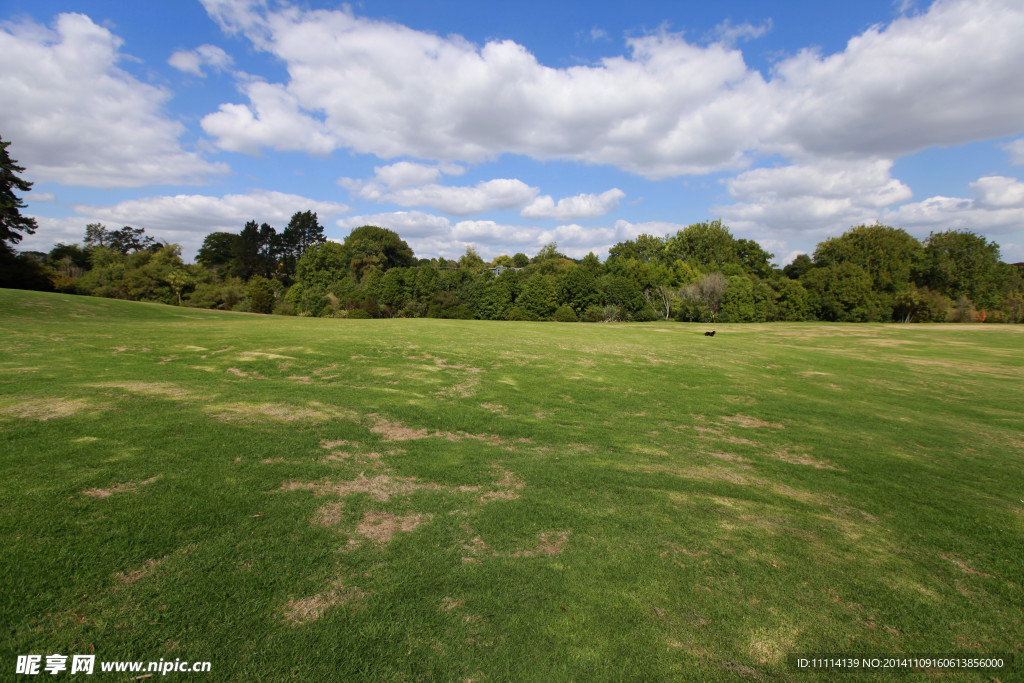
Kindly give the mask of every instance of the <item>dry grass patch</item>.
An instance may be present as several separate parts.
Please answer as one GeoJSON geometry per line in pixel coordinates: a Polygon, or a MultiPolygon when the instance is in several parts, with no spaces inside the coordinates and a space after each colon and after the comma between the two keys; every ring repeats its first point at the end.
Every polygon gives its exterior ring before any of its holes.
{"type": "Polygon", "coordinates": [[[725,422],[731,423],[743,428],[753,428],[770,427],[778,429],[784,429],[785,425],[765,421],[758,418],[742,415],[737,415],[733,416],[727,416],[720,418],[725,422]]]}
{"type": "Polygon", "coordinates": [[[365,538],[377,544],[382,545],[388,544],[397,532],[410,532],[416,528],[425,521],[429,521],[432,517],[431,515],[417,514],[408,514],[404,516],[398,516],[388,513],[369,510],[365,513],[363,519],[356,525],[356,533],[365,538]]]}
{"type": "Polygon", "coordinates": [[[949,556],[944,554],[940,554],[941,558],[953,564],[963,572],[967,574],[980,577],[991,578],[988,574],[973,569],[962,560],[955,556],[949,556]]]}
{"type": "Polygon", "coordinates": [[[779,449],[767,454],[770,457],[787,463],[813,467],[818,469],[841,470],[830,463],[816,459],[805,453],[795,453],[787,449],[779,449]]]}
{"type": "Polygon", "coordinates": [[[570,533],[569,531],[551,531],[539,533],[539,542],[533,549],[514,552],[509,556],[514,557],[535,557],[541,555],[553,556],[561,553],[568,540],[570,533]]]}
{"type": "Polygon", "coordinates": [[[256,372],[247,372],[240,370],[236,368],[228,368],[226,372],[239,377],[249,379],[266,379],[266,377],[256,372]]]}
{"type": "Polygon", "coordinates": [[[107,488],[94,488],[83,491],[81,495],[97,498],[106,498],[115,494],[128,492],[135,493],[139,487],[147,485],[159,480],[162,476],[158,474],[146,480],[138,482],[128,482],[116,484],[107,488]]]}
{"type": "Polygon", "coordinates": [[[145,395],[185,400],[199,398],[194,393],[173,383],[165,382],[148,382],[136,381],[134,382],[114,382],[89,385],[98,388],[110,388],[121,389],[145,395]]]}
{"type": "Polygon", "coordinates": [[[383,474],[368,478],[362,472],[355,480],[344,482],[333,482],[328,479],[317,482],[288,481],[282,484],[280,491],[308,490],[317,496],[331,495],[343,497],[359,493],[365,493],[375,500],[386,503],[392,496],[403,495],[419,490],[442,491],[446,488],[434,483],[422,483],[417,481],[415,477],[393,477],[383,474]]]}
{"type": "Polygon", "coordinates": [[[44,421],[71,416],[91,408],[95,409],[93,405],[84,399],[46,399],[23,397],[17,398],[18,404],[0,408],[0,414],[6,415],[17,418],[44,421]]]}
{"type": "Polygon", "coordinates": [[[333,583],[331,588],[324,592],[306,598],[289,600],[282,609],[283,615],[287,622],[294,626],[302,625],[317,620],[334,607],[357,604],[369,594],[356,587],[344,585],[342,579],[337,579],[333,583]]]}
{"type": "Polygon", "coordinates": [[[457,600],[446,596],[439,607],[439,610],[449,612],[464,605],[465,599],[459,599],[457,600]]]}
{"type": "Polygon", "coordinates": [[[344,506],[344,501],[340,501],[326,504],[320,508],[318,510],[312,521],[315,524],[327,527],[333,527],[340,523],[344,506]]]}
{"type": "Polygon", "coordinates": [[[131,572],[114,574],[114,578],[121,583],[126,584],[132,584],[149,575],[159,566],[171,556],[165,556],[158,560],[148,559],[141,568],[131,572]]]}
{"type": "Polygon", "coordinates": [[[258,404],[240,403],[223,404],[206,407],[207,414],[216,419],[231,422],[246,422],[251,423],[269,419],[284,422],[296,422],[300,421],[319,422],[338,420],[355,420],[355,415],[350,411],[316,402],[312,402],[305,407],[275,403],[258,404]]]}
{"type": "MultiPolygon", "coordinates": [[[[279,354],[254,351],[243,351],[236,355],[236,359],[243,361],[251,361],[269,359],[287,359],[294,360],[294,356],[288,356],[279,354]]],[[[214,352],[215,353],[220,353],[223,351],[214,352]]],[[[225,351],[230,349],[225,349],[225,351]]]]}

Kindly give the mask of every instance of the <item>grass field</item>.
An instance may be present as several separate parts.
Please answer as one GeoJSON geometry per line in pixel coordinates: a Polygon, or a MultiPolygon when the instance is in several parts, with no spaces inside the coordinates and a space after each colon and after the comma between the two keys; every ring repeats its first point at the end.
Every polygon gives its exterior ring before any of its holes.
{"type": "Polygon", "coordinates": [[[787,655],[814,653],[1020,653],[1024,639],[1024,327],[806,324],[719,325],[714,339],[692,324],[604,325],[421,320],[327,320],[231,314],[107,300],[0,290],[0,480],[2,679],[12,676],[16,654],[96,654],[98,659],[211,661],[211,674],[169,674],[167,680],[244,681],[307,680],[809,680],[788,667],[787,655]]]}

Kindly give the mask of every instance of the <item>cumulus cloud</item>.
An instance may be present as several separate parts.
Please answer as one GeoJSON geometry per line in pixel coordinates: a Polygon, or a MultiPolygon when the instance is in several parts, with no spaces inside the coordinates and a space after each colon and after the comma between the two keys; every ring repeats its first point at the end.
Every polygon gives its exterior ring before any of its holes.
{"type": "Polygon", "coordinates": [[[783,117],[774,142],[819,155],[874,155],[892,157],[937,145],[950,145],[1019,134],[1024,116],[1024,92],[1019,83],[1019,64],[1024,63],[1024,43],[1019,38],[1024,27],[1024,6],[1016,0],[936,0],[924,15],[902,16],[887,26],[876,26],[851,39],[844,51],[827,57],[808,49],[778,65],[771,83],[777,110],[783,117]]]}
{"type": "Polygon", "coordinates": [[[709,39],[731,46],[741,41],[752,40],[760,37],[770,31],[772,27],[772,21],[770,17],[766,22],[760,25],[754,25],[747,22],[740,24],[734,24],[728,19],[715,27],[709,35],[709,39]]]}
{"type": "Polygon", "coordinates": [[[1012,163],[1016,165],[1024,165],[1024,138],[1018,138],[1003,147],[1009,152],[1012,163]]]}
{"type": "Polygon", "coordinates": [[[346,217],[337,220],[336,225],[343,230],[343,237],[356,228],[366,225],[372,225],[392,230],[405,239],[410,239],[449,235],[451,231],[451,223],[446,217],[415,211],[390,212],[346,217]]]}
{"type": "Polygon", "coordinates": [[[544,66],[523,46],[507,40],[477,45],[458,37],[442,37],[396,24],[357,16],[350,10],[304,10],[290,5],[271,11],[266,4],[241,0],[204,0],[209,13],[226,31],[245,34],[255,46],[284,60],[291,77],[287,83],[245,90],[247,104],[226,104],[203,120],[204,129],[226,149],[301,148],[301,142],[287,125],[278,133],[274,113],[284,121],[300,119],[316,125],[324,148],[344,147],[386,158],[405,155],[426,159],[476,161],[507,153],[611,165],[652,178],[740,168],[761,153],[781,153],[790,158],[824,157],[891,158],[938,144],[946,145],[1019,134],[1024,116],[1024,90],[1019,87],[1019,64],[1024,63],[1024,7],[1016,0],[938,0],[924,13],[903,16],[853,37],[843,51],[829,56],[809,49],[778,63],[767,79],[749,67],[731,42],[760,35],[771,26],[721,24],[717,42],[700,47],[668,32],[628,38],[626,54],[591,65],[557,69],[544,66]]]}
{"type": "Polygon", "coordinates": [[[524,207],[538,194],[538,188],[529,186],[518,179],[496,179],[480,182],[474,186],[445,186],[432,183],[407,187],[405,183],[414,181],[415,177],[430,178],[429,167],[407,168],[396,171],[392,165],[382,177],[379,168],[376,179],[369,181],[362,181],[344,178],[339,183],[363,199],[397,204],[406,207],[428,207],[456,216],[466,216],[492,210],[524,207]]]}
{"type": "Polygon", "coordinates": [[[625,197],[625,193],[616,187],[598,195],[592,194],[582,194],[561,199],[556,204],[550,195],[544,195],[536,198],[520,212],[522,216],[528,218],[554,218],[560,220],[575,220],[602,216],[618,208],[620,200],[625,197]]]}
{"type": "Polygon", "coordinates": [[[208,66],[220,71],[228,69],[234,61],[223,49],[213,45],[205,44],[193,50],[177,50],[168,60],[168,64],[181,71],[205,78],[204,66],[208,66]]]}
{"type": "Polygon", "coordinates": [[[76,216],[68,218],[37,217],[40,227],[30,242],[24,241],[19,248],[49,251],[56,241],[77,242],[83,238],[85,224],[99,221],[115,229],[125,225],[144,228],[147,234],[159,240],[181,244],[186,258],[192,258],[207,234],[217,231],[238,233],[249,219],[268,223],[280,229],[284,228],[294,213],[308,210],[317,213],[321,225],[328,225],[328,221],[350,209],[344,204],[314,200],[303,196],[272,191],[257,190],[244,194],[230,194],[222,196],[192,195],[158,196],[124,201],[108,206],[80,204],[72,207],[76,216]]]}
{"type": "Polygon", "coordinates": [[[727,189],[736,204],[716,206],[713,210],[736,228],[753,232],[765,238],[771,233],[805,234],[818,237],[877,219],[882,209],[912,199],[911,189],[890,175],[893,161],[885,159],[859,161],[815,161],[776,168],[760,168],[745,172],[727,181],[727,189]]]}
{"type": "Polygon", "coordinates": [[[974,196],[970,198],[935,196],[919,202],[905,204],[885,212],[881,218],[882,222],[899,226],[920,237],[926,236],[928,232],[950,229],[965,229],[989,235],[1015,235],[1014,239],[1019,239],[1024,221],[1024,183],[1014,178],[990,176],[981,178],[970,184],[974,196]]]}
{"type": "MultiPolygon", "coordinates": [[[[272,52],[286,63],[292,79],[280,86],[291,95],[292,116],[321,117],[334,145],[387,158],[404,155],[427,159],[479,161],[505,152],[613,164],[654,177],[738,165],[749,142],[763,79],[746,68],[741,53],[716,45],[697,48],[676,35],[665,33],[628,39],[629,56],[604,59],[599,65],[556,69],[543,66],[523,47],[511,41],[492,41],[480,47],[457,37],[443,38],[396,24],[357,17],[348,9],[303,11],[292,6],[273,13],[254,3],[207,1],[207,11],[229,31],[245,33],[256,47],[272,52]]],[[[227,149],[235,150],[295,143],[287,130],[281,138],[256,134],[270,92],[245,88],[250,103],[225,105],[203,120],[203,128],[227,149]]]]}
{"type": "Polygon", "coordinates": [[[183,125],[167,117],[163,108],[171,93],[140,81],[116,66],[122,58],[121,39],[81,14],[60,14],[51,29],[32,23],[0,25],[0,119],[4,125],[3,137],[16,141],[17,157],[33,180],[103,188],[144,186],[150,184],[197,184],[228,170],[225,164],[210,164],[197,153],[183,150],[178,138],[186,131],[183,125]]]}

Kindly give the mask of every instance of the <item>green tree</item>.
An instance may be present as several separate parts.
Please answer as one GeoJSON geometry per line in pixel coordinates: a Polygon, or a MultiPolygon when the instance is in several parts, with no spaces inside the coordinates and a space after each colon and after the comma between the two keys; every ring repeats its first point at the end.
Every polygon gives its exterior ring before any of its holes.
{"type": "Polygon", "coordinates": [[[783,274],[788,278],[795,280],[799,280],[806,273],[815,266],[809,255],[805,254],[799,254],[791,263],[783,268],[783,274]]]}
{"type": "Polygon", "coordinates": [[[557,281],[557,291],[558,303],[570,306],[578,316],[583,313],[588,307],[595,305],[601,300],[597,285],[597,281],[592,271],[580,265],[572,265],[557,281]]]}
{"type": "Polygon", "coordinates": [[[33,183],[25,180],[18,175],[26,171],[9,156],[8,148],[11,143],[0,138],[0,249],[9,255],[13,255],[12,245],[19,243],[23,238],[24,234],[33,235],[38,227],[36,219],[21,215],[21,210],[27,207],[15,192],[30,192],[33,183]]]}
{"type": "Polygon", "coordinates": [[[319,288],[326,291],[335,282],[347,278],[349,274],[347,254],[343,246],[335,242],[328,241],[309,248],[298,261],[296,267],[296,278],[297,282],[308,288],[319,288]]]}
{"type": "Polygon", "coordinates": [[[849,262],[861,267],[872,279],[872,288],[877,292],[893,295],[904,290],[910,285],[913,273],[917,269],[923,255],[923,248],[920,242],[903,230],[883,225],[862,225],[851,228],[838,238],[831,238],[819,244],[814,253],[813,259],[816,266],[824,267],[849,262]]]}
{"type": "Polygon", "coordinates": [[[993,308],[999,304],[1004,272],[999,266],[999,245],[969,231],[949,230],[941,233],[931,233],[925,243],[923,263],[920,270],[919,283],[939,292],[954,300],[964,297],[970,298],[979,309],[993,308]]]}
{"type": "Polygon", "coordinates": [[[725,264],[740,262],[736,241],[727,227],[723,226],[720,220],[693,224],[666,239],[665,252],[669,260],[679,260],[697,264],[706,269],[720,270],[725,264]]]}
{"type": "Polygon", "coordinates": [[[777,283],[777,297],[775,303],[775,319],[781,321],[803,321],[809,319],[811,312],[811,308],[807,290],[799,281],[786,278],[777,283]]]}
{"type": "Polygon", "coordinates": [[[871,277],[861,266],[845,260],[837,264],[824,267],[817,267],[806,273],[801,282],[807,290],[812,311],[818,319],[835,322],[858,322],[881,321],[889,317],[890,311],[882,311],[877,298],[877,293],[873,290],[871,277]]]}
{"type": "Polygon", "coordinates": [[[722,300],[719,319],[724,322],[752,322],[758,320],[758,314],[755,304],[754,289],[753,284],[748,277],[736,275],[728,278],[728,284],[722,300]]]}
{"type": "Polygon", "coordinates": [[[310,211],[294,213],[288,224],[279,237],[279,247],[282,272],[287,275],[294,275],[297,262],[308,249],[314,246],[325,242],[324,229],[318,222],[317,213],[310,211]]]}
{"type": "Polygon", "coordinates": [[[276,301],[276,293],[273,283],[267,278],[257,275],[249,280],[246,291],[246,295],[249,311],[254,313],[269,314],[273,311],[276,301]]]}
{"type": "Polygon", "coordinates": [[[197,262],[206,268],[217,271],[222,277],[231,270],[235,252],[236,244],[239,239],[239,235],[227,232],[214,232],[207,235],[197,253],[197,262]]]}
{"type": "Polygon", "coordinates": [[[516,306],[522,309],[531,320],[549,320],[558,306],[557,292],[551,278],[540,274],[536,274],[526,280],[523,286],[522,292],[516,302],[516,306]]]}
{"type": "Polygon", "coordinates": [[[396,233],[388,229],[375,226],[362,226],[353,230],[343,242],[346,264],[357,282],[361,282],[371,271],[378,270],[385,271],[393,267],[411,267],[414,263],[414,255],[407,243],[396,233]]]}

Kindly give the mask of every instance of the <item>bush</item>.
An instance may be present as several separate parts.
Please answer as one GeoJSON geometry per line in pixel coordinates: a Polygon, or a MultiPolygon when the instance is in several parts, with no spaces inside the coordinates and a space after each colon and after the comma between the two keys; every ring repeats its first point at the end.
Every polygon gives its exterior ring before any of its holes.
{"type": "Polygon", "coordinates": [[[366,310],[361,308],[357,308],[349,311],[348,312],[347,318],[352,319],[372,319],[372,315],[366,310]]]}
{"type": "Polygon", "coordinates": [[[578,322],[578,318],[574,310],[570,306],[562,305],[555,311],[554,316],[555,321],[560,322],[578,322]]]}
{"type": "Polygon", "coordinates": [[[589,306],[584,313],[583,318],[584,322],[603,322],[605,319],[605,313],[603,308],[598,306],[589,306]]]}

